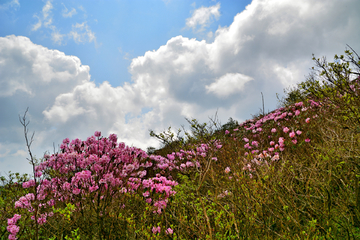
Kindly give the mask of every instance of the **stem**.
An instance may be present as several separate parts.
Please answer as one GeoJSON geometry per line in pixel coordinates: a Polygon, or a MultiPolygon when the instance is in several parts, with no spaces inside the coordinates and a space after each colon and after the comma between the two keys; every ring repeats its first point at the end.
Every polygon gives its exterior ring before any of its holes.
{"type": "Polygon", "coordinates": [[[37,180],[35,174],[36,174],[35,167],[34,157],[33,156],[30,148],[33,141],[33,139],[35,132],[33,132],[29,143],[28,135],[28,131],[27,127],[30,122],[31,121],[27,121],[26,123],[26,115],[28,111],[28,108],[27,108],[22,119],[19,115],[19,120],[22,125],[23,125],[24,129],[24,134],[26,142],[26,144],[30,157],[30,159],[26,159],[32,164],[34,177],[35,186],[34,184],[35,199],[34,201],[36,206],[35,207],[35,232],[35,239],[39,240],[38,231],[39,230],[38,227],[37,215],[39,208],[38,210],[37,197],[37,180]]]}

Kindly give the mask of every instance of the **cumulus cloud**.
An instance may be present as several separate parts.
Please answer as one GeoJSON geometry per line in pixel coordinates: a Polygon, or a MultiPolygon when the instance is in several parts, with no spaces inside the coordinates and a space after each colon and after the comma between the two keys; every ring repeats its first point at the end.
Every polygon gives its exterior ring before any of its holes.
{"type": "Polygon", "coordinates": [[[193,29],[194,30],[200,31],[200,32],[205,30],[214,19],[218,20],[220,16],[220,12],[219,11],[220,7],[220,3],[217,3],[216,5],[208,7],[201,7],[195,10],[190,18],[186,19],[186,26],[193,29]]]}
{"type": "Polygon", "coordinates": [[[219,97],[223,98],[230,95],[243,90],[246,82],[253,80],[254,79],[250,77],[239,73],[228,73],[215,80],[216,81],[209,85],[204,87],[206,88],[208,93],[211,92],[218,96],[219,97]]]}
{"type": "MultiPolygon", "coordinates": [[[[230,117],[242,121],[254,114],[261,105],[261,91],[265,95],[265,109],[273,110],[277,104],[276,93],[283,93],[283,88],[303,80],[312,65],[311,55],[332,57],[336,53],[343,53],[346,43],[355,49],[360,49],[360,34],[357,26],[360,24],[360,16],[356,10],[360,8],[360,2],[356,0],[348,0],[340,2],[336,0],[313,1],[309,0],[299,1],[287,0],[275,1],[254,0],[244,11],[236,15],[231,26],[219,28],[212,43],[179,36],[169,39],[167,43],[156,50],[147,52],[142,56],[133,59],[129,68],[133,81],[115,88],[105,81],[98,86],[90,81],[89,66],[83,66],[78,58],[34,44],[28,38],[11,36],[0,38],[0,65],[1,79],[0,106],[6,106],[7,115],[0,115],[1,169],[9,169],[9,162],[4,160],[5,156],[11,159],[23,152],[17,152],[23,144],[22,130],[14,120],[28,105],[33,106],[29,116],[37,135],[35,146],[39,149],[51,149],[53,141],[58,145],[64,137],[86,139],[96,130],[101,131],[105,137],[110,133],[117,133],[120,140],[138,147],[156,146],[156,141],[148,137],[148,128],[159,132],[170,126],[176,128],[186,123],[183,117],[194,117],[204,122],[217,111],[223,124],[230,117]]],[[[79,24],[79,29],[86,30],[86,24],[79,24]]]]}

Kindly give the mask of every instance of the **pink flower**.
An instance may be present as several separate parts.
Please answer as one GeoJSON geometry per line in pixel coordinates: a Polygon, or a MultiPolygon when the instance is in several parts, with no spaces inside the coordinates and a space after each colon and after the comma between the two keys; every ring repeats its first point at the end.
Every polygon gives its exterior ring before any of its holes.
{"type": "Polygon", "coordinates": [[[272,141],[270,143],[271,146],[275,145],[275,143],[276,142],[272,141]]]}
{"type": "Polygon", "coordinates": [[[226,167],[225,169],[225,173],[229,173],[231,171],[229,167],[226,167]]]}
{"type": "Polygon", "coordinates": [[[75,190],[74,188],[72,192],[74,192],[72,193],[77,195],[82,191],[80,189],[76,188],[75,190]]]}
{"type": "Polygon", "coordinates": [[[249,139],[248,138],[244,138],[242,139],[246,142],[249,142],[249,139]]]}
{"type": "Polygon", "coordinates": [[[297,130],[296,133],[297,135],[301,135],[302,132],[299,130],[297,130]]]}
{"type": "Polygon", "coordinates": [[[295,113],[296,116],[300,115],[300,111],[298,110],[296,110],[295,113]]]}
{"type": "Polygon", "coordinates": [[[42,173],[41,171],[37,171],[35,174],[35,177],[39,177],[43,174],[42,173]]]}
{"type": "Polygon", "coordinates": [[[295,144],[298,142],[296,141],[298,140],[294,139],[291,141],[295,144]]]}
{"type": "Polygon", "coordinates": [[[290,128],[286,127],[284,129],[283,127],[283,132],[286,133],[290,130],[288,129],[290,128]]]}
{"type": "Polygon", "coordinates": [[[14,234],[10,234],[12,235],[9,235],[8,239],[11,240],[16,240],[16,235],[14,234]]]}
{"type": "Polygon", "coordinates": [[[295,137],[295,132],[293,131],[288,135],[292,138],[295,137]]]}
{"type": "Polygon", "coordinates": [[[258,144],[260,144],[256,141],[252,141],[252,143],[251,144],[256,147],[258,147],[258,144]]]}
{"type": "Polygon", "coordinates": [[[225,134],[229,134],[229,131],[227,130],[226,129],[225,134]]]}
{"type": "Polygon", "coordinates": [[[152,228],[152,231],[155,235],[158,231],[159,234],[161,230],[160,226],[156,227],[155,226],[152,228]]]}
{"type": "Polygon", "coordinates": [[[10,225],[7,227],[7,231],[14,235],[19,232],[19,227],[15,225],[10,225]]]}
{"type": "Polygon", "coordinates": [[[308,118],[304,121],[307,123],[311,122],[310,121],[310,118],[308,118]]]}
{"type": "Polygon", "coordinates": [[[310,142],[310,139],[308,138],[304,140],[306,141],[304,142],[310,142]]]}
{"type": "Polygon", "coordinates": [[[173,230],[170,228],[169,227],[166,231],[166,234],[170,234],[169,235],[173,234],[173,230]]]}
{"type": "Polygon", "coordinates": [[[274,133],[277,131],[276,128],[272,128],[271,132],[274,133]]]}
{"type": "Polygon", "coordinates": [[[94,136],[96,137],[100,137],[101,136],[101,132],[97,131],[96,130],[94,136]]]}
{"type": "Polygon", "coordinates": [[[37,220],[40,225],[44,225],[42,224],[46,223],[46,217],[44,216],[37,219],[37,220]]]}
{"type": "Polygon", "coordinates": [[[270,159],[273,161],[279,160],[279,155],[275,155],[270,159]]]}

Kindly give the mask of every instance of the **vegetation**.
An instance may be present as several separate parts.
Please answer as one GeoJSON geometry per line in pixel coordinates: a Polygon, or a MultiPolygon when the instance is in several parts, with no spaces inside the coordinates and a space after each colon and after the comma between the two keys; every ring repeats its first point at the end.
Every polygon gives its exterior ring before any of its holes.
{"type": "MultiPolygon", "coordinates": [[[[306,81],[287,91],[279,109],[259,115],[240,124],[231,118],[224,126],[212,119],[209,125],[190,119],[191,132],[178,131],[176,136],[171,130],[150,134],[163,142],[162,149],[150,148],[147,152],[116,143],[116,136],[102,137],[99,131],[85,141],[65,139],[58,153],[47,155],[37,161],[32,155],[30,160],[34,166],[34,178],[12,174],[1,178],[0,199],[0,239],[21,239],[360,239],[360,137],[360,58],[351,48],[332,63],[327,63],[326,59],[314,59],[316,66],[306,81]]],[[[30,154],[31,139],[27,139],[27,125],[24,114],[22,122],[30,154]]]]}

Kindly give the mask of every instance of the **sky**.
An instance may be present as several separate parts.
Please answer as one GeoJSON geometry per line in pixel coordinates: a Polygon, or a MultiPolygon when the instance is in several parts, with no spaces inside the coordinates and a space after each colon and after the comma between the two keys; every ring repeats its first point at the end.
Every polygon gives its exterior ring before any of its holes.
{"type": "Polygon", "coordinates": [[[224,125],[230,117],[241,122],[259,113],[262,106],[261,92],[265,101],[265,111],[272,111],[278,107],[278,99],[284,95],[284,90],[305,80],[314,64],[312,54],[332,61],[335,54],[343,54],[347,44],[360,54],[360,0],[239,0],[235,1],[191,0],[100,0],[94,1],[62,0],[0,0],[0,175],[6,175],[8,171],[24,173],[32,173],[24,136],[24,130],[18,119],[28,110],[27,115],[29,135],[36,132],[30,149],[37,158],[41,158],[45,152],[55,153],[64,138],[85,140],[99,130],[106,137],[113,133],[117,134],[119,142],[145,150],[149,147],[160,147],[160,142],[148,135],[150,129],[158,133],[170,127],[175,130],[187,125],[186,118],[207,122],[217,114],[219,121],[224,125]]]}

